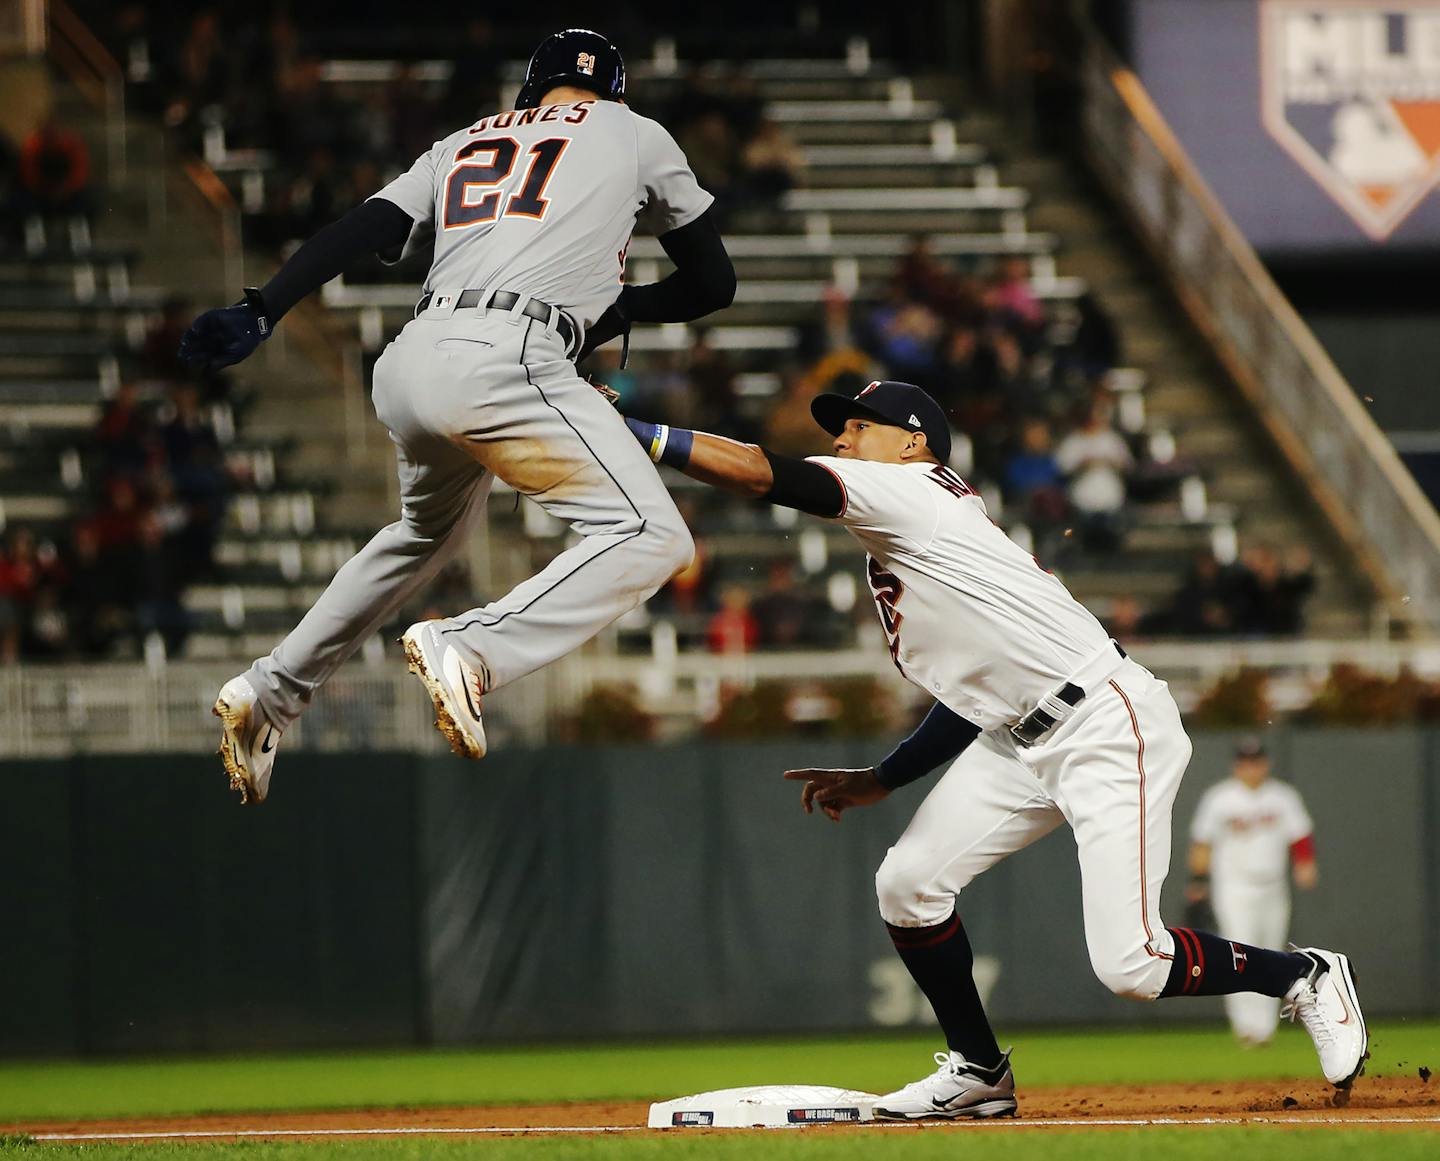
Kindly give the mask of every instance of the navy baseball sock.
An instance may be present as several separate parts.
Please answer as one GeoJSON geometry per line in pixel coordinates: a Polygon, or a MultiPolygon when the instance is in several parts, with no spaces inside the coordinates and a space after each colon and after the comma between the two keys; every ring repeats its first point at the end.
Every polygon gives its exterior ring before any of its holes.
{"type": "Polygon", "coordinates": [[[973,979],[973,952],[957,912],[941,924],[917,928],[898,927],[886,924],[887,930],[903,963],[932,1006],[949,1048],[980,1068],[991,1068],[1002,1058],[973,979]]]}
{"type": "Polygon", "coordinates": [[[1297,979],[1311,970],[1315,963],[1304,953],[1281,952],[1233,942],[1216,935],[1187,928],[1169,928],[1175,943],[1175,953],[1162,997],[1181,995],[1219,995],[1248,992],[1281,997],[1297,979]]]}

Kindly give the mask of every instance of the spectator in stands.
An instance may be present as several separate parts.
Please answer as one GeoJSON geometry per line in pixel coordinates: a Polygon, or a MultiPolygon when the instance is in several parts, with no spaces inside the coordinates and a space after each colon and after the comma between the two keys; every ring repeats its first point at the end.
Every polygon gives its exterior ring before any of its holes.
{"type": "Polygon", "coordinates": [[[27,136],[21,144],[19,159],[19,209],[22,216],[46,220],[65,217],[88,217],[91,212],[91,167],[88,147],[79,135],[63,127],[52,115],[27,136]]]}
{"type": "Polygon", "coordinates": [[[766,589],[752,604],[751,609],[758,630],[757,639],[759,645],[770,648],[794,648],[814,643],[814,602],[797,586],[793,559],[779,558],[769,565],[766,589]]]}
{"type": "Polygon", "coordinates": [[[216,10],[206,7],[192,16],[184,39],[179,45],[165,73],[169,99],[164,115],[165,123],[190,138],[198,137],[200,113],[207,107],[220,103],[225,95],[226,81],[220,20],[216,10]]]}
{"type": "MultiPolygon", "coordinates": [[[[414,64],[402,63],[381,94],[382,116],[374,119],[384,124],[382,139],[371,143],[371,154],[378,157],[417,157],[428,150],[436,137],[436,110],[416,72],[414,64]]],[[[469,120],[479,119],[477,112],[470,114],[469,120]]]]}
{"type": "Polygon", "coordinates": [[[12,665],[18,662],[20,655],[20,636],[22,617],[20,606],[5,588],[3,581],[0,581],[0,665],[12,665]]]}
{"type": "Polygon", "coordinates": [[[61,658],[68,655],[72,648],[68,617],[62,601],[62,590],[58,583],[44,584],[37,590],[30,611],[22,651],[29,657],[45,659],[61,658]]]}
{"type": "Polygon", "coordinates": [[[759,625],[751,608],[751,600],[748,592],[742,585],[728,585],[722,590],[719,609],[711,618],[706,629],[706,644],[710,652],[724,654],[747,653],[753,651],[759,639],[759,625]]]}
{"type": "Polygon", "coordinates": [[[162,430],[169,479],[173,481],[173,492],[185,505],[185,520],[173,529],[179,574],[184,582],[213,571],[213,553],[227,499],[228,483],[223,454],[214,430],[200,411],[197,388],[191,383],[178,383],[171,388],[173,414],[162,430]]]}
{"type": "Polygon", "coordinates": [[[936,365],[936,349],[941,333],[940,317],[926,305],[908,298],[903,286],[897,283],[891,286],[888,299],[872,311],[869,322],[874,344],[874,353],[893,378],[905,381],[925,383],[929,381],[936,365]]]}
{"type": "Polygon", "coordinates": [[[1235,585],[1232,577],[1209,550],[1194,554],[1188,573],[1168,608],[1159,612],[1148,624],[1157,632],[1189,637],[1209,637],[1229,635],[1235,631],[1234,600],[1235,585]]]}
{"type": "Polygon", "coordinates": [[[676,140],[687,157],[699,183],[716,198],[715,212],[728,214],[734,210],[737,196],[736,183],[739,171],[739,156],[740,142],[733,128],[719,109],[696,116],[676,132],[676,140]]]}
{"type": "Polygon", "coordinates": [[[782,392],[764,424],[765,445],[782,454],[800,456],[828,453],[831,441],[817,429],[810,411],[810,402],[817,393],[828,390],[857,391],[879,373],[866,354],[850,347],[827,354],[806,371],[790,365],[782,370],[782,392]]]}
{"type": "Polygon", "coordinates": [[[1292,636],[1299,633],[1303,624],[1303,606],[1317,584],[1312,559],[1305,547],[1294,547],[1283,562],[1274,548],[1267,544],[1257,544],[1247,549],[1242,556],[1243,566],[1236,586],[1235,603],[1235,627],[1241,633],[1259,636],[1292,636]]]}
{"type": "Polygon", "coordinates": [[[95,432],[95,441],[102,454],[104,470],[108,474],[137,475],[163,457],[151,413],[141,400],[137,385],[127,379],[119,385],[114,396],[103,405],[100,420],[95,432]]]}
{"type": "Polygon", "coordinates": [[[138,538],[126,561],[139,650],[143,653],[150,634],[158,634],[164,645],[167,657],[181,656],[191,628],[190,616],[181,602],[182,582],[176,560],[166,540],[164,529],[153,514],[147,513],[138,521],[138,538]]]}
{"type": "Polygon", "coordinates": [[[1095,381],[1122,363],[1122,355],[1120,337],[1114,321],[1093,293],[1087,289],[1076,301],[1077,327],[1065,356],[1066,362],[1088,381],[1095,381]]]}
{"type": "MultiPolygon", "coordinates": [[[[501,75],[502,55],[494,43],[493,24],[486,16],[470,15],[466,21],[464,38],[455,55],[452,72],[442,102],[445,123],[461,124],[475,119],[499,108],[499,82],[501,75]]],[[[418,155],[419,149],[410,155],[418,155]]]]}
{"type": "Polygon", "coordinates": [[[762,117],[755,132],[744,145],[740,153],[744,184],[749,200],[765,204],[775,204],[791,189],[802,183],[806,166],[805,152],[776,121],[762,117]]]}
{"type": "Polygon", "coordinates": [[[695,551],[690,564],[675,575],[652,601],[652,607],[684,617],[696,617],[708,607],[709,592],[712,580],[709,547],[704,537],[697,504],[692,496],[676,495],[676,505],[695,540],[695,551]]]}
{"type": "Polygon", "coordinates": [[[1134,463],[1127,444],[1111,425],[1109,404],[1098,399],[1091,404],[1081,425],[1064,436],[1055,449],[1055,462],[1066,478],[1068,501],[1078,523],[1081,542],[1086,549],[1112,553],[1120,547],[1125,532],[1126,474],[1134,463]]]}
{"type": "Polygon", "coordinates": [[[99,538],[91,525],[83,523],[73,529],[71,551],[63,599],[73,646],[83,657],[107,656],[129,623],[118,573],[102,556],[99,538]]]}
{"type": "Polygon", "coordinates": [[[179,340],[196,314],[192,300],[181,294],[172,294],[165,299],[160,318],[147,329],[142,354],[142,368],[146,377],[170,382],[188,380],[192,377],[191,371],[180,363],[178,356],[179,340]]]}
{"type": "Polygon", "coordinates": [[[108,561],[126,551],[138,541],[140,520],[143,510],[133,479],[126,475],[112,475],[105,484],[99,507],[86,519],[86,525],[94,534],[102,554],[108,561]]]}
{"type": "Polygon", "coordinates": [[[981,296],[972,279],[957,272],[935,255],[931,238],[918,234],[911,241],[909,248],[898,263],[894,278],[906,300],[926,305],[949,324],[960,326],[981,324],[984,317],[981,296]]]}
{"type": "Polygon", "coordinates": [[[1063,476],[1052,449],[1052,435],[1049,423],[1040,417],[1030,417],[1023,422],[1020,429],[1020,448],[1010,458],[1004,470],[1003,484],[1006,500],[1020,509],[1038,535],[1063,523],[1066,515],[1066,501],[1063,476]]]}
{"type": "Polygon", "coordinates": [[[1143,610],[1137,598],[1130,594],[1123,594],[1113,599],[1108,616],[1102,620],[1111,637],[1122,643],[1127,643],[1138,639],[1142,634],[1142,626],[1144,622],[1143,610]]]}
{"type": "Polygon", "coordinates": [[[696,415],[716,424],[712,430],[716,433],[749,442],[759,437],[755,427],[741,412],[735,368],[727,353],[713,346],[709,327],[695,327],[688,357],[688,368],[697,406],[696,415]]]}
{"type": "Polygon", "coordinates": [[[1026,344],[1027,350],[1033,350],[1039,341],[1041,331],[1046,320],[1044,307],[1030,284],[1028,260],[1022,256],[1010,256],[1003,259],[986,287],[985,304],[992,320],[1017,334],[1026,344]]]}
{"type": "Polygon", "coordinates": [[[59,609],[59,594],[65,582],[65,572],[53,544],[48,541],[39,541],[29,526],[17,525],[10,530],[0,557],[0,660],[13,661],[23,656],[51,656],[65,648],[64,618],[59,609]]]}
{"type": "Polygon", "coordinates": [[[1002,442],[1006,400],[1001,388],[995,349],[973,324],[960,324],[952,327],[941,342],[939,359],[931,381],[931,393],[943,407],[952,426],[974,438],[980,452],[979,461],[992,477],[999,469],[990,452],[1002,442]]]}

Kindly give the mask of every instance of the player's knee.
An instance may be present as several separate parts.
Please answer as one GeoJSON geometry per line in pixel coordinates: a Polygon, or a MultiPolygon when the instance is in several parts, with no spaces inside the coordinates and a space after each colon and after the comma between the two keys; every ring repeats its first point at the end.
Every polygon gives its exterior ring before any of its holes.
{"type": "Polygon", "coordinates": [[[906,927],[930,926],[945,921],[954,909],[954,894],[932,892],[931,876],[926,867],[907,855],[900,847],[892,847],[876,873],[875,879],[878,907],[882,919],[891,926],[906,927]]]}
{"type": "Polygon", "coordinates": [[[657,573],[663,583],[690,566],[694,559],[695,547],[692,535],[679,512],[664,517],[647,519],[646,534],[651,538],[653,550],[657,558],[657,573]]]}
{"type": "Polygon", "coordinates": [[[1140,1001],[1152,1001],[1160,995],[1168,978],[1170,961],[1151,954],[1143,944],[1127,949],[1109,949],[1099,952],[1091,950],[1091,963],[1096,976],[1111,992],[1120,997],[1140,1001]]]}

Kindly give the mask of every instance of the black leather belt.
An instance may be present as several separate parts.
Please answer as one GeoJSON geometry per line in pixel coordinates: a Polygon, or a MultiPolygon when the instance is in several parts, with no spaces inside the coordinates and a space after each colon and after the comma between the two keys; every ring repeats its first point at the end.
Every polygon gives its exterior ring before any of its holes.
{"type": "MultiPolygon", "coordinates": [[[[529,298],[520,314],[550,326],[553,317],[554,329],[569,350],[575,347],[578,328],[564,311],[533,298],[529,298]]],[[[511,310],[522,296],[514,292],[496,290],[484,305],[489,309],[511,310]]],[[[473,308],[479,306],[485,292],[481,289],[466,289],[459,295],[454,309],[473,308]]],[[[430,305],[433,295],[427,292],[417,304],[415,312],[417,316],[430,305]]]]}
{"type": "MultiPolygon", "coordinates": [[[[1008,728],[1019,743],[1026,746],[1033,745],[1061,720],[1041,705],[1035,708],[1008,728]]],[[[1075,683],[1068,681],[1050,695],[1063,704],[1072,708],[1080,703],[1088,692],[1075,683]]],[[[1128,656],[1125,650],[1117,643],[1112,643],[1122,659],[1128,656]]]]}

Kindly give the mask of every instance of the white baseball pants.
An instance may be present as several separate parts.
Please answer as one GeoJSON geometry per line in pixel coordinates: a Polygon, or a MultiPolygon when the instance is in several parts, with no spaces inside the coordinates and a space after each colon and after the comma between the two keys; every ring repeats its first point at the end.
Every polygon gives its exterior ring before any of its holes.
{"type": "MultiPolygon", "coordinates": [[[[1213,907],[1221,930],[1233,941],[1265,948],[1283,948],[1289,927],[1291,904],[1289,888],[1285,881],[1258,884],[1233,880],[1212,871],[1213,907]]],[[[1237,993],[1223,996],[1227,1017],[1236,1036],[1256,1043],[1271,1040],[1278,1025],[1281,1002],[1279,998],[1253,993],[1237,993]]]]}
{"type": "Polygon", "coordinates": [[[876,874],[881,917],[893,926],[930,926],[946,920],[965,886],[991,866],[1068,822],[1073,829],[1081,871],[1085,934],[1092,966],[1098,978],[1116,994],[1143,1000],[1158,998],[1167,981],[1174,944],[1159,915],[1159,899],[1171,855],[1171,810],[1192,749],[1167,685],[1134,661],[1128,660],[1080,704],[1075,714],[1038,745],[1023,748],[1004,728],[983,733],[949,768],[927,796],[876,874]]]}
{"type": "Polygon", "coordinates": [[[387,346],[374,370],[374,407],[397,447],[402,513],[341,568],[321,597],[292,632],[247,674],[268,717],[281,729],[290,724],[339,665],[456,555],[496,476],[539,503],[582,538],[537,574],[498,600],[442,622],[441,632],[493,691],[570,652],[650,596],[692,559],[694,542],[655,468],[616,412],[577,372],[554,330],[515,311],[424,312],[387,346]]]}

